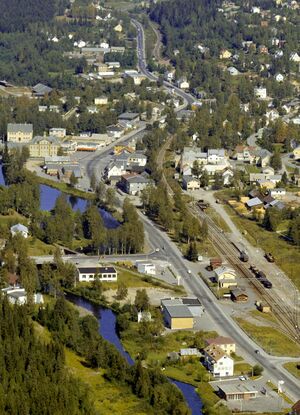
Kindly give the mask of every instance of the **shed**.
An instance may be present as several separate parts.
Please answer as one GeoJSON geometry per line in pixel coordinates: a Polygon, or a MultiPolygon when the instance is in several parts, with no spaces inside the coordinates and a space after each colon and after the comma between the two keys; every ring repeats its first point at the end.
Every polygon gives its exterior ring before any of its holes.
{"type": "Polygon", "coordinates": [[[231,297],[232,301],[239,302],[246,302],[248,301],[248,297],[247,293],[243,290],[239,288],[235,288],[237,289],[233,289],[229,292],[231,293],[231,297]]]}

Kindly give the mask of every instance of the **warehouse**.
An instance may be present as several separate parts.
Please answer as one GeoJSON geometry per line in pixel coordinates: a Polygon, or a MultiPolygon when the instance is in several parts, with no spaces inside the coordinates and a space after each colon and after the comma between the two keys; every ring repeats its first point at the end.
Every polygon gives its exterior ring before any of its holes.
{"type": "Polygon", "coordinates": [[[204,311],[202,306],[200,302],[197,298],[169,298],[161,300],[161,303],[164,319],[167,326],[172,329],[193,329],[194,325],[194,317],[200,317],[204,311]]]}

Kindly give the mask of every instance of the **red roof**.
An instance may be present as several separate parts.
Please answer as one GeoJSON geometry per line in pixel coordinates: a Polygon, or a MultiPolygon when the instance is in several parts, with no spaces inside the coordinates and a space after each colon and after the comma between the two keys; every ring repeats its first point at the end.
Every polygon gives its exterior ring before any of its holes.
{"type": "Polygon", "coordinates": [[[229,337],[217,336],[219,337],[206,339],[206,343],[209,345],[213,345],[212,344],[216,345],[220,345],[233,344],[235,343],[233,339],[229,337]]]}

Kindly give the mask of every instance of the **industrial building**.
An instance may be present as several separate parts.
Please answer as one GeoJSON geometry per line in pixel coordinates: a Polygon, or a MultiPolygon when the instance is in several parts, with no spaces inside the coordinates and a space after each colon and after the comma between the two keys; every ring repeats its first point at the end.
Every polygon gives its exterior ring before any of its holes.
{"type": "Polygon", "coordinates": [[[193,329],[194,325],[194,318],[199,317],[204,313],[204,309],[198,298],[170,298],[161,300],[161,305],[165,322],[168,327],[172,329],[193,329]]]}

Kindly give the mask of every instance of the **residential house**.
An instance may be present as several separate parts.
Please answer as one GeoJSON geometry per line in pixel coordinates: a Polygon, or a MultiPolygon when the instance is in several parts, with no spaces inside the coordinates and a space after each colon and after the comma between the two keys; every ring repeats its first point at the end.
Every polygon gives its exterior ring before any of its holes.
{"type": "Polygon", "coordinates": [[[227,168],[222,173],[222,178],[224,186],[227,186],[231,184],[232,180],[233,176],[234,178],[234,173],[231,169],[227,168]]]}
{"type": "Polygon", "coordinates": [[[120,23],[114,27],[114,31],[118,33],[121,33],[123,30],[123,28],[121,24],[120,23]]]}
{"type": "Polygon", "coordinates": [[[256,151],[256,157],[257,161],[256,164],[264,168],[265,167],[269,165],[272,155],[272,154],[269,150],[265,149],[261,149],[256,151]]]}
{"type": "Polygon", "coordinates": [[[182,77],[180,78],[176,81],[176,83],[177,87],[181,89],[188,89],[190,85],[189,84],[189,83],[186,78],[187,77],[182,77]]]}
{"type": "Polygon", "coordinates": [[[189,359],[194,357],[196,358],[200,358],[201,356],[201,355],[200,351],[196,348],[181,348],[179,354],[182,360],[189,359]]]}
{"type": "Polygon", "coordinates": [[[270,176],[273,176],[275,174],[275,170],[270,166],[265,167],[262,171],[262,172],[266,177],[266,178],[270,176]]]}
{"type": "Polygon", "coordinates": [[[299,63],[300,61],[300,57],[297,52],[292,52],[290,55],[290,61],[297,63],[299,63]]]}
{"type": "Polygon", "coordinates": [[[112,177],[116,177],[121,178],[122,175],[126,174],[126,167],[124,163],[124,162],[114,160],[107,166],[105,167],[104,172],[104,178],[107,180],[111,180],[112,177]]]}
{"type": "Polygon", "coordinates": [[[283,188],[275,188],[270,191],[270,194],[273,198],[278,199],[279,199],[283,198],[286,194],[286,190],[283,188]]]}
{"type": "Polygon", "coordinates": [[[280,117],[279,113],[276,109],[272,109],[266,112],[266,122],[267,120],[266,124],[268,125],[269,123],[274,121],[280,117]]]}
{"type": "Polygon", "coordinates": [[[134,113],[126,112],[120,115],[119,114],[118,120],[120,125],[126,128],[133,128],[139,123],[140,119],[140,117],[138,113],[134,113]]]}
{"type": "Polygon", "coordinates": [[[229,50],[225,49],[222,49],[219,56],[220,59],[227,59],[231,58],[232,54],[229,50]]]}
{"type": "Polygon", "coordinates": [[[87,112],[90,114],[97,114],[99,112],[99,108],[95,105],[89,105],[91,106],[87,106],[87,112]]]}
{"type": "Polygon", "coordinates": [[[151,180],[148,178],[138,174],[132,173],[133,174],[128,174],[122,175],[120,185],[123,188],[125,192],[131,195],[139,195],[143,189],[144,190],[150,183],[151,185],[151,180]]]}
{"type": "Polygon", "coordinates": [[[136,263],[137,269],[138,272],[143,274],[152,275],[156,275],[156,267],[154,263],[152,262],[141,261],[137,261],[136,263]]]}
{"type": "Polygon", "coordinates": [[[60,145],[58,141],[57,137],[51,136],[45,137],[39,136],[35,136],[29,145],[29,149],[30,157],[34,158],[39,157],[56,156],[60,145]]]}
{"type": "Polygon", "coordinates": [[[251,12],[254,14],[260,14],[261,12],[261,11],[260,7],[256,6],[254,6],[251,8],[251,12]]]}
{"type": "Polygon", "coordinates": [[[299,160],[300,158],[300,146],[296,147],[293,151],[293,156],[295,160],[299,160]]]}
{"type": "Polygon", "coordinates": [[[238,161],[242,161],[243,162],[252,164],[255,160],[255,151],[256,147],[240,145],[237,145],[235,149],[232,158],[238,161]]]}
{"type": "Polygon", "coordinates": [[[164,79],[168,82],[172,82],[175,78],[175,70],[173,71],[166,71],[164,74],[164,79]]]}
{"type": "Polygon", "coordinates": [[[44,97],[52,92],[53,89],[41,83],[37,83],[32,89],[33,93],[35,97],[40,98],[44,97]]]}
{"type": "Polygon", "coordinates": [[[108,135],[113,138],[116,139],[120,138],[124,133],[124,128],[120,127],[122,126],[113,125],[112,126],[108,126],[106,130],[108,135]]]}
{"type": "Polygon", "coordinates": [[[101,97],[96,97],[94,100],[94,104],[97,105],[107,105],[108,103],[108,98],[105,96],[99,96],[101,97]]]}
{"type": "Polygon", "coordinates": [[[234,370],[234,360],[225,353],[220,347],[216,345],[208,346],[204,349],[204,364],[207,368],[213,375],[215,377],[222,377],[233,376],[234,370]]]}
{"type": "Polygon", "coordinates": [[[246,202],[246,207],[250,210],[263,207],[263,201],[258,197],[254,197],[246,202]]]}
{"type": "Polygon", "coordinates": [[[112,266],[85,266],[83,267],[77,267],[78,281],[81,282],[87,282],[94,281],[96,277],[101,281],[106,282],[112,282],[117,281],[117,276],[118,274],[116,269],[112,266]]]}
{"type": "Polygon", "coordinates": [[[217,346],[221,348],[226,354],[230,356],[231,354],[236,352],[236,345],[233,339],[229,337],[219,336],[215,338],[209,338],[205,340],[206,345],[209,346],[217,346]]]}
{"type": "Polygon", "coordinates": [[[268,54],[268,47],[264,45],[260,45],[258,49],[259,53],[262,54],[268,54]]]}
{"type": "Polygon", "coordinates": [[[225,161],[225,150],[223,149],[208,149],[207,156],[207,163],[210,164],[219,164],[225,161]]]}
{"type": "Polygon", "coordinates": [[[267,98],[267,89],[264,87],[256,87],[254,88],[254,92],[255,96],[259,99],[263,99],[262,100],[267,98]]]}
{"type": "Polygon", "coordinates": [[[240,72],[234,67],[231,66],[227,68],[228,73],[232,76],[236,76],[240,74],[240,72]]]}
{"type": "Polygon", "coordinates": [[[128,154],[128,160],[127,162],[129,165],[134,164],[139,165],[137,166],[145,167],[147,163],[147,157],[144,153],[143,151],[135,151],[134,153],[128,154]]]}
{"type": "Polygon", "coordinates": [[[23,236],[24,238],[28,238],[29,234],[29,231],[27,227],[22,224],[18,223],[19,224],[13,225],[10,229],[10,231],[12,236],[18,235],[18,234],[23,236]]]}
{"type": "Polygon", "coordinates": [[[7,141],[10,142],[23,143],[27,143],[31,141],[33,137],[33,125],[31,124],[22,124],[8,123],[7,128],[7,141]]]}
{"type": "MultiPolygon", "coordinates": [[[[27,303],[27,294],[24,288],[18,287],[10,287],[2,289],[2,293],[6,294],[8,301],[12,304],[14,304],[23,305],[27,303]]],[[[34,304],[43,304],[44,302],[43,295],[39,293],[34,293],[33,296],[33,300],[34,304]]]]}
{"type": "Polygon", "coordinates": [[[190,190],[194,191],[195,190],[200,189],[200,184],[199,180],[191,176],[183,176],[182,179],[182,185],[185,190],[190,190]]]}
{"type": "Polygon", "coordinates": [[[280,73],[279,73],[275,75],[275,80],[278,82],[283,82],[284,78],[284,76],[280,73]]]}
{"type": "Polygon", "coordinates": [[[220,266],[222,267],[219,267],[214,270],[215,276],[215,278],[218,284],[218,287],[223,288],[228,288],[233,286],[237,286],[236,278],[236,274],[234,270],[230,268],[224,266],[220,266]]]}
{"type": "Polygon", "coordinates": [[[66,135],[66,129],[64,128],[58,128],[54,127],[49,129],[49,134],[50,136],[54,136],[60,138],[64,138],[66,135]]]}

